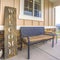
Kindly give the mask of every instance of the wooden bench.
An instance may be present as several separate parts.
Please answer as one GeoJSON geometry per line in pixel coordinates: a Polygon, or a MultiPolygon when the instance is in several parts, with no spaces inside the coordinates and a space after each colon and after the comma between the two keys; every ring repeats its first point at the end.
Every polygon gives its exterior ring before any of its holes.
{"type": "Polygon", "coordinates": [[[21,28],[20,32],[21,30],[21,51],[22,49],[22,43],[25,43],[28,47],[28,60],[30,57],[30,47],[31,45],[39,43],[44,41],[51,40],[52,40],[52,48],[54,45],[54,35],[52,33],[46,34],[45,31],[44,27],[21,27],[20,30],[21,28]]]}

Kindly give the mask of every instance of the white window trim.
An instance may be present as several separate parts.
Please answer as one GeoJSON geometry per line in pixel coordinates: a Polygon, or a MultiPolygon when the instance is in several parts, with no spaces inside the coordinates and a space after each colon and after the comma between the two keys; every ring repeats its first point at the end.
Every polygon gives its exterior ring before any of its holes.
{"type": "Polygon", "coordinates": [[[24,15],[24,0],[20,0],[20,10],[19,19],[23,19],[30,20],[36,20],[43,21],[44,16],[43,18],[44,14],[43,16],[44,10],[43,6],[44,8],[44,0],[41,0],[41,4],[42,8],[41,6],[42,14],[42,16],[41,17],[37,17],[26,15],[24,15]]]}
{"type": "MultiPolygon", "coordinates": [[[[40,27],[40,26],[16,26],[16,30],[20,30],[20,27],[40,27]]],[[[56,26],[42,26],[41,27],[45,27],[45,29],[48,29],[51,28],[49,29],[56,28],[56,26]]],[[[4,30],[4,25],[0,25],[0,30],[4,30]]]]}

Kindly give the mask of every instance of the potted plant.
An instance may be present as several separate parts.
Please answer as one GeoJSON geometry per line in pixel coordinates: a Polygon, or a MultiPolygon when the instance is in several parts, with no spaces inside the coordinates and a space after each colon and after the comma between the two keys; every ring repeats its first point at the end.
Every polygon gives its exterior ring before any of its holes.
{"type": "Polygon", "coordinates": [[[3,50],[1,48],[0,50],[0,58],[1,58],[3,54],[3,50]]]}

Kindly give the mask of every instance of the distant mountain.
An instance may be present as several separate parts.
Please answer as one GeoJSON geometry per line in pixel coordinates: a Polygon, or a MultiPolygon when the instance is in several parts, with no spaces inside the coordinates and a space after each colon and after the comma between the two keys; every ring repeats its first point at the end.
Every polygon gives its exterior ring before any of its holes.
{"type": "Polygon", "coordinates": [[[58,24],[55,26],[60,27],[60,24],[58,24]]]}

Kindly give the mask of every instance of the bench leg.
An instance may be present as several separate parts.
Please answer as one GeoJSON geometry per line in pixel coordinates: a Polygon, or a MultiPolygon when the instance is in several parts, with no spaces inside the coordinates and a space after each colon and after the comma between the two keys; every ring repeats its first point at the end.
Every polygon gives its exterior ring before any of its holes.
{"type": "Polygon", "coordinates": [[[22,50],[22,39],[21,41],[20,45],[21,43],[20,50],[22,50]]]}
{"type": "Polygon", "coordinates": [[[52,39],[52,47],[54,47],[54,39],[52,39]]]}
{"type": "Polygon", "coordinates": [[[30,59],[30,45],[28,45],[28,59],[30,59]]]}
{"type": "Polygon", "coordinates": [[[57,43],[57,34],[56,36],[56,45],[57,43]]]}

